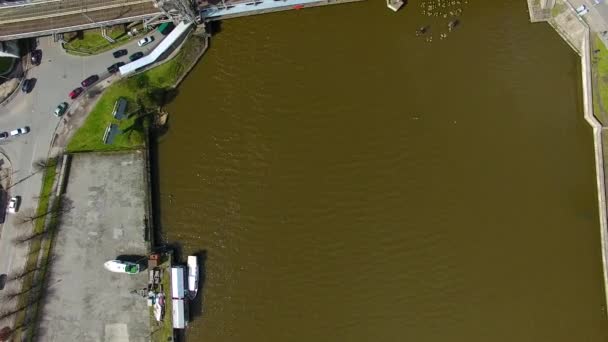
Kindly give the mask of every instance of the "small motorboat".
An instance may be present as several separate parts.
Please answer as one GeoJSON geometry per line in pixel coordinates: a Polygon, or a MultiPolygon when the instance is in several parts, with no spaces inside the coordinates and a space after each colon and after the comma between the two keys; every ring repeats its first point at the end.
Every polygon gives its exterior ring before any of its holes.
{"type": "Polygon", "coordinates": [[[188,256],[187,262],[188,270],[188,298],[193,299],[196,297],[198,289],[199,273],[197,256],[188,256]]]}
{"type": "Polygon", "coordinates": [[[140,272],[140,268],[139,264],[131,262],[118,260],[111,260],[104,263],[104,267],[109,271],[119,273],[136,274],[140,272]]]}
{"type": "Polygon", "coordinates": [[[163,293],[158,293],[156,296],[154,307],[153,312],[154,310],[154,315],[156,320],[160,322],[162,320],[164,313],[164,308],[165,304],[164,295],[163,293]]]}

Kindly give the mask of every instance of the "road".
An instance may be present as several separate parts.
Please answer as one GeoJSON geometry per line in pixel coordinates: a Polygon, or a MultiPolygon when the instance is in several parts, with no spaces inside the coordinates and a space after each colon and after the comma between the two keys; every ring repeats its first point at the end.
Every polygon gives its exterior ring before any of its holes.
{"type": "MultiPolygon", "coordinates": [[[[592,31],[601,33],[607,31],[608,31],[608,0],[601,0],[597,4],[595,0],[568,0],[573,7],[576,8],[583,5],[589,9],[589,12],[582,17],[588,24],[592,31]]],[[[606,34],[600,34],[601,39],[603,40],[606,45],[608,45],[608,33],[606,34]]]]}
{"type": "MultiPolygon", "coordinates": [[[[0,131],[7,131],[20,127],[29,126],[31,130],[28,134],[5,140],[0,146],[0,150],[10,159],[13,170],[11,181],[13,186],[9,187],[9,196],[22,196],[20,210],[36,209],[42,180],[42,172],[36,173],[32,164],[39,159],[47,159],[49,152],[49,147],[60,119],[52,114],[58,104],[66,100],[72,106],[73,102],[66,97],[70,91],[79,86],[81,81],[92,74],[99,74],[102,79],[108,75],[106,67],[120,60],[128,62],[128,55],[116,60],[111,54],[112,50],[99,55],[84,57],[73,56],[64,52],[59,43],[55,43],[50,37],[39,38],[39,47],[43,52],[42,64],[28,68],[27,77],[37,79],[34,89],[30,94],[20,93],[4,106],[0,106],[0,131]]],[[[15,245],[12,241],[16,237],[24,234],[27,227],[16,225],[15,215],[8,215],[0,234],[0,274],[13,274],[24,267],[28,251],[26,246],[15,245]]],[[[121,47],[128,49],[129,55],[140,50],[147,54],[163,37],[154,31],[155,42],[142,48],[138,47],[135,40],[121,47]]],[[[19,284],[8,282],[6,291],[19,284]]],[[[75,101],[83,101],[83,95],[75,101]]],[[[100,131],[100,139],[104,133],[100,131]]]]}

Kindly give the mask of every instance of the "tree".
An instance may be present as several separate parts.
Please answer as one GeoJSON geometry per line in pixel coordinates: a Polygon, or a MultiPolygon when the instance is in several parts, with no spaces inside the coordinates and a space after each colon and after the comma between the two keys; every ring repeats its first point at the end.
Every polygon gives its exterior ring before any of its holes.
{"type": "Polygon", "coordinates": [[[31,223],[37,218],[35,210],[32,208],[25,208],[27,209],[20,210],[15,217],[15,224],[19,226],[23,226],[27,225],[31,223]]]}
{"type": "Polygon", "coordinates": [[[42,171],[47,168],[51,166],[50,160],[44,158],[40,158],[33,162],[32,166],[34,170],[36,173],[42,171]]]}

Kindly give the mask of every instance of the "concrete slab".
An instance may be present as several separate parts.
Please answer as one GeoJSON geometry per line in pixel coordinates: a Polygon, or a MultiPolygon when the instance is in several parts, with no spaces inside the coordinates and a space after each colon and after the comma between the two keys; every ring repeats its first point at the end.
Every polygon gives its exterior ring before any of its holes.
{"type": "Polygon", "coordinates": [[[49,281],[50,295],[43,309],[39,336],[41,341],[98,341],[111,342],[150,341],[150,318],[146,300],[132,291],[145,287],[147,283],[147,272],[134,275],[112,273],[104,269],[103,263],[120,255],[146,255],[147,247],[144,239],[145,189],[143,152],[127,152],[107,154],[78,154],[73,156],[65,196],[73,208],[63,215],[54,247],[55,258],[49,281]]]}

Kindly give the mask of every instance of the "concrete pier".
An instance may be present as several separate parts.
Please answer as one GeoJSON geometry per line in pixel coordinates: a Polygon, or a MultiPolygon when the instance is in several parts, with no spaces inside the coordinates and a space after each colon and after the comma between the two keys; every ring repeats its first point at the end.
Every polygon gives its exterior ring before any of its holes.
{"type": "Polygon", "coordinates": [[[387,7],[395,12],[397,12],[404,4],[404,2],[400,0],[387,0],[387,7]]]}

